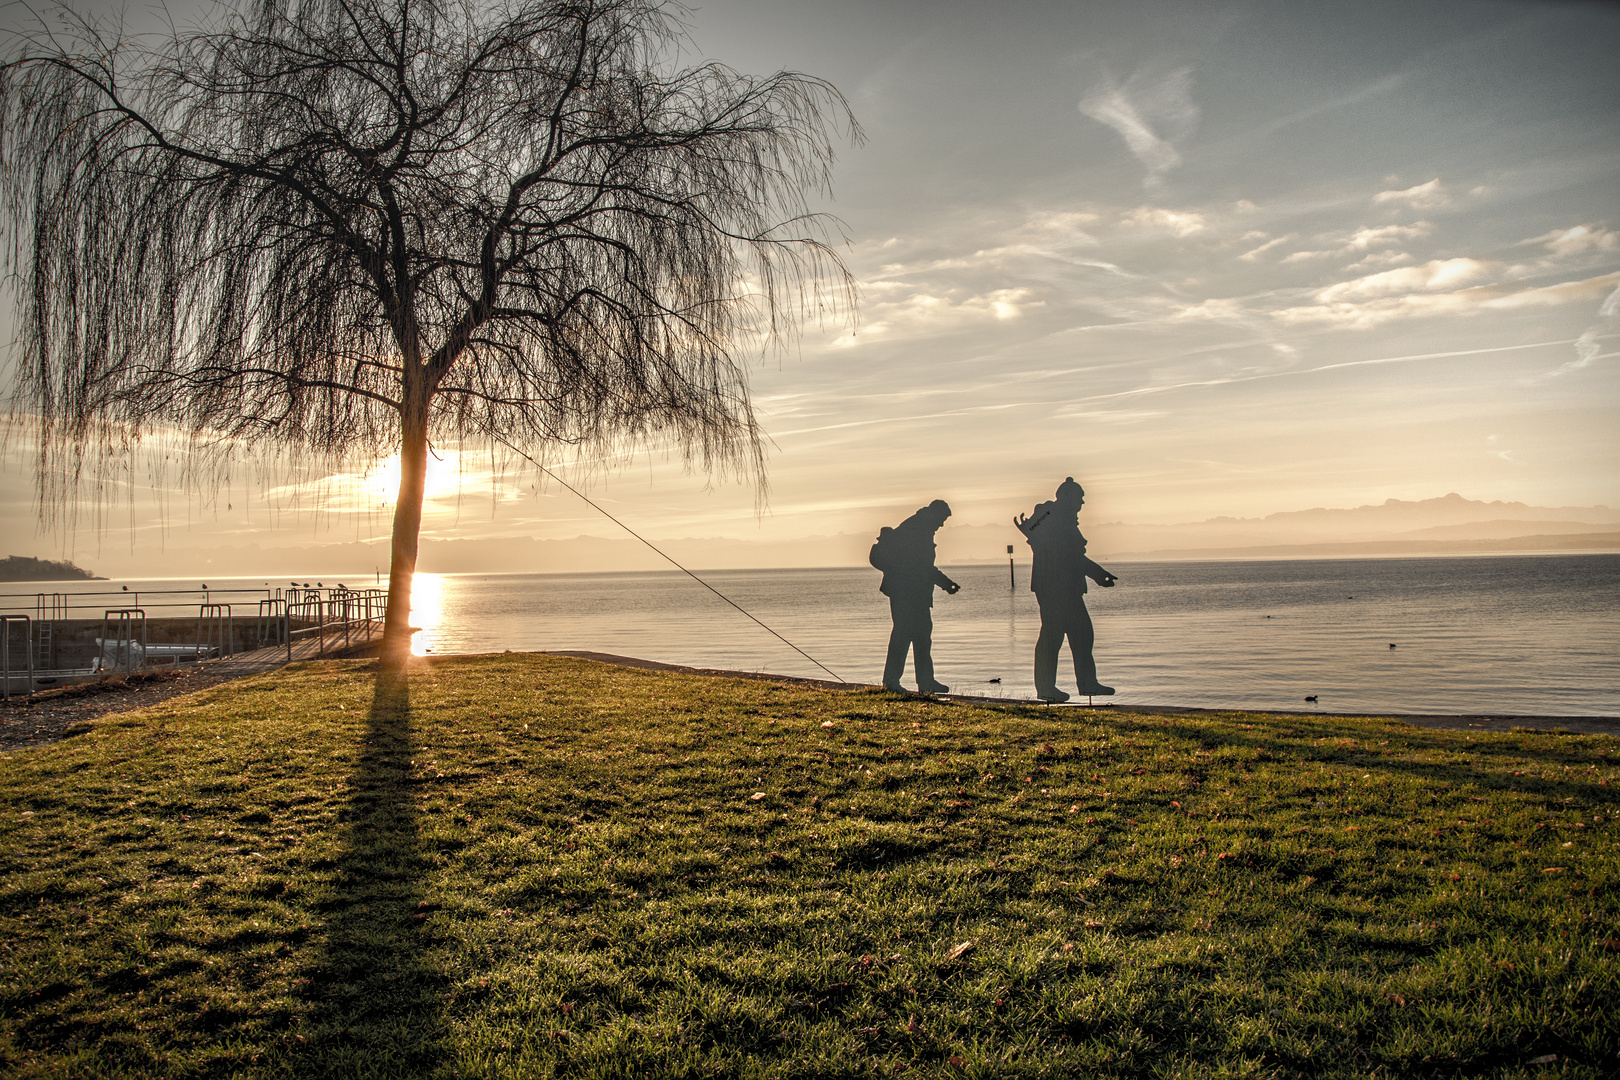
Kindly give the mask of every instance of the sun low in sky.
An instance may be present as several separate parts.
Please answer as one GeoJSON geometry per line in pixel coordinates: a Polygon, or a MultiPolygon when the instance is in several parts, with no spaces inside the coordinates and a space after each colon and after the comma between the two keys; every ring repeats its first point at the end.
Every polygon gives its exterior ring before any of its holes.
{"type": "MultiPolygon", "coordinates": [[[[948,500],[960,525],[1004,523],[1072,474],[1084,484],[1093,521],[1172,522],[1445,495],[1566,507],[1620,503],[1620,69],[1613,60],[1620,10],[1608,5],[1474,2],[1014,3],[719,0],[692,8],[686,60],[714,57],[745,71],[801,70],[828,78],[848,97],[867,139],[843,150],[826,210],[840,218],[862,297],[857,330],[810,327],[796,349],[759,359],[752,390],[770,444],[770,487],[763,517],[751,488],[683,473],[677,457],[648,452],[574,468],[594,498],[650,536],[775,540],[844,532],[873,533],[936,497],[948,500]]],[[[563,490],[467,447],[440,447],[423,537],[612,535],[612,526],[563,490]]],[[[281,543],[264,530],[263,496],[169,522],[170,543],[281,543]]],[[[369,470],[377,485],[329,485],[328,540],[385,534],[386,461],[369,470]]],[[[13,456],[2,476],[10,550],[33,550],[28,462],[13,456]]],[[[158,520],[136,513],[136,547],[157,534],[158,520]]],[[[311,543],[308,523],[285,526],[285,543],[311,543]]]]}

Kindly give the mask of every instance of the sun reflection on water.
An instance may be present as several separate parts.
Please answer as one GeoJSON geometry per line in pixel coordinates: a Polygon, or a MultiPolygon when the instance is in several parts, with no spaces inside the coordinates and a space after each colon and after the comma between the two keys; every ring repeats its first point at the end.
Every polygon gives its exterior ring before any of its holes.
{"type": "Polygon", "coordinates": [[[410,624],[421,629],[412,636],[412,654],[425,655],[434,649],[444,621],[445,575],[418,572],[413,579],[410,624]]]}

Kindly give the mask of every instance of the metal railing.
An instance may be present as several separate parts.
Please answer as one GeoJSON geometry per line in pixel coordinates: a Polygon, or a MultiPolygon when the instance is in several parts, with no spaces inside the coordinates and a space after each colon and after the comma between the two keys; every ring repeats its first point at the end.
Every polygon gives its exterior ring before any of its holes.
{"type": "Polygon", "coordinates": [[[36,688],[130,672],[144,666],[234,656],[246,649],[282,648],[290,662],[296,642],[313,640],[317,656],[375,638],[383,629],[387,600],[387,588],[308,587],[295,584],[291,588],[137,589],[1,593],[0,692],[8,698],[27,673],[26,694],[36,688]],[[254,623],[237,622],[234,608],[254,605],[254,623]],[[92,636],[99,621],[100,637],[92,636]]]}
{"type": "Polygon", "coordinates": [[[286,598],[288,624],[304,624],[299,629],[287,631],[287,644],[289,659],[293,637],[316,637],[318,655],[325,657],[329,638],[341,637],[341,647],[347,648],[357,640],[369,641],[381,631],[386,612],[387,590],[378,588],[352,590],[341,587],[327,590],[290,589],[286,598]]]}
{"type": "Polygon", "coordinates": [[[287,600],[282,596],[258,601],[257,620],[257,647],[261,649],[281,645],[288,646],[288,658],[291,659],[287,600]]]}
{"type": "Polygon", "coordinates": [[[102,672],[109,670],[108,659],[111,649],[111,670],[130,673],[147,662],[147,616],[145,610],[138,608],[104,610],[101,636],[97,639],[98,653],[95,667],[102,672]],[[139,640],[134,636],[137,624],[139,628],[139,640]],[[116,630],[116,635],[107,633],[110,627],[116,630]]]}
{"type": "Polygon", "coordinates": [[[34,662],[31,627],[32,619],[25,615],[0,615],[0,677],[3,681],[3,695],[7,700],[11,695],[12,673],[11,665],[13,636],[12,627],[20,624],[23,631],[22,642],[27,665],[27,679],[24,694],[31,693],[34,685],[34,662]]]}
{"type": "Polygon", "coordinates": [[[222,657],[234,655],[234,628],[231,605],[206,603],[198,607],[197,647],[201,650],[215,651],[222,657]]]}

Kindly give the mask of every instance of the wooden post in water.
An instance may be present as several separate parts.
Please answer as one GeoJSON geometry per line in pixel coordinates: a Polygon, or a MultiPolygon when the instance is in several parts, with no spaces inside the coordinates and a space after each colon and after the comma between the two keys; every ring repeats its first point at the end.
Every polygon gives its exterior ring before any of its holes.
{"type": "Polygon", "coordinates": [[[1007,551],[1009,558],[1009,584],[1011,590],[1016,590],[1016,585],[1013,556],[1014,552],[1014,546],[1009,544],[1007,547],[1007,551]]]}

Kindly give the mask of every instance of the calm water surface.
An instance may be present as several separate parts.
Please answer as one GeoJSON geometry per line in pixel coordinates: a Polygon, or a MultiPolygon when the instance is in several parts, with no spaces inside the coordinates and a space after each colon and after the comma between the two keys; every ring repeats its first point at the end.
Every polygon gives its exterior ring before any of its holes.
{"type": "MultiPolygon", "coordinates": [[[[1620,715],[1620,555],[1576,556],[1109,564],[1120,584],[1089,594],[1096,627],[1099,676],[1122,702],[1300,710],[1311,693],[1323,711],[1492,712],[1550,715],[1620,715]]],[[[562,575],[419,575],[414,597],[418,652],[449,653],[573,649],[609,652],[680,664],[825,677],[822,671],[684,575],[672,573],[562,575]]],[[[878,683],[889,629],[888,609],[874,569],[706,571],[705,579],[847,681],[878,683]]],[[[1031,660],[1039,619],[1025,564],[1011,590],[1005,565],[948,568],[964,589],[954,597],[936,593],[934,650],[939,677],[959,693],[1033,697],[1031,660]]],[[[1066,663],[1060,685],[1074,686],[1066,663]]]]}

